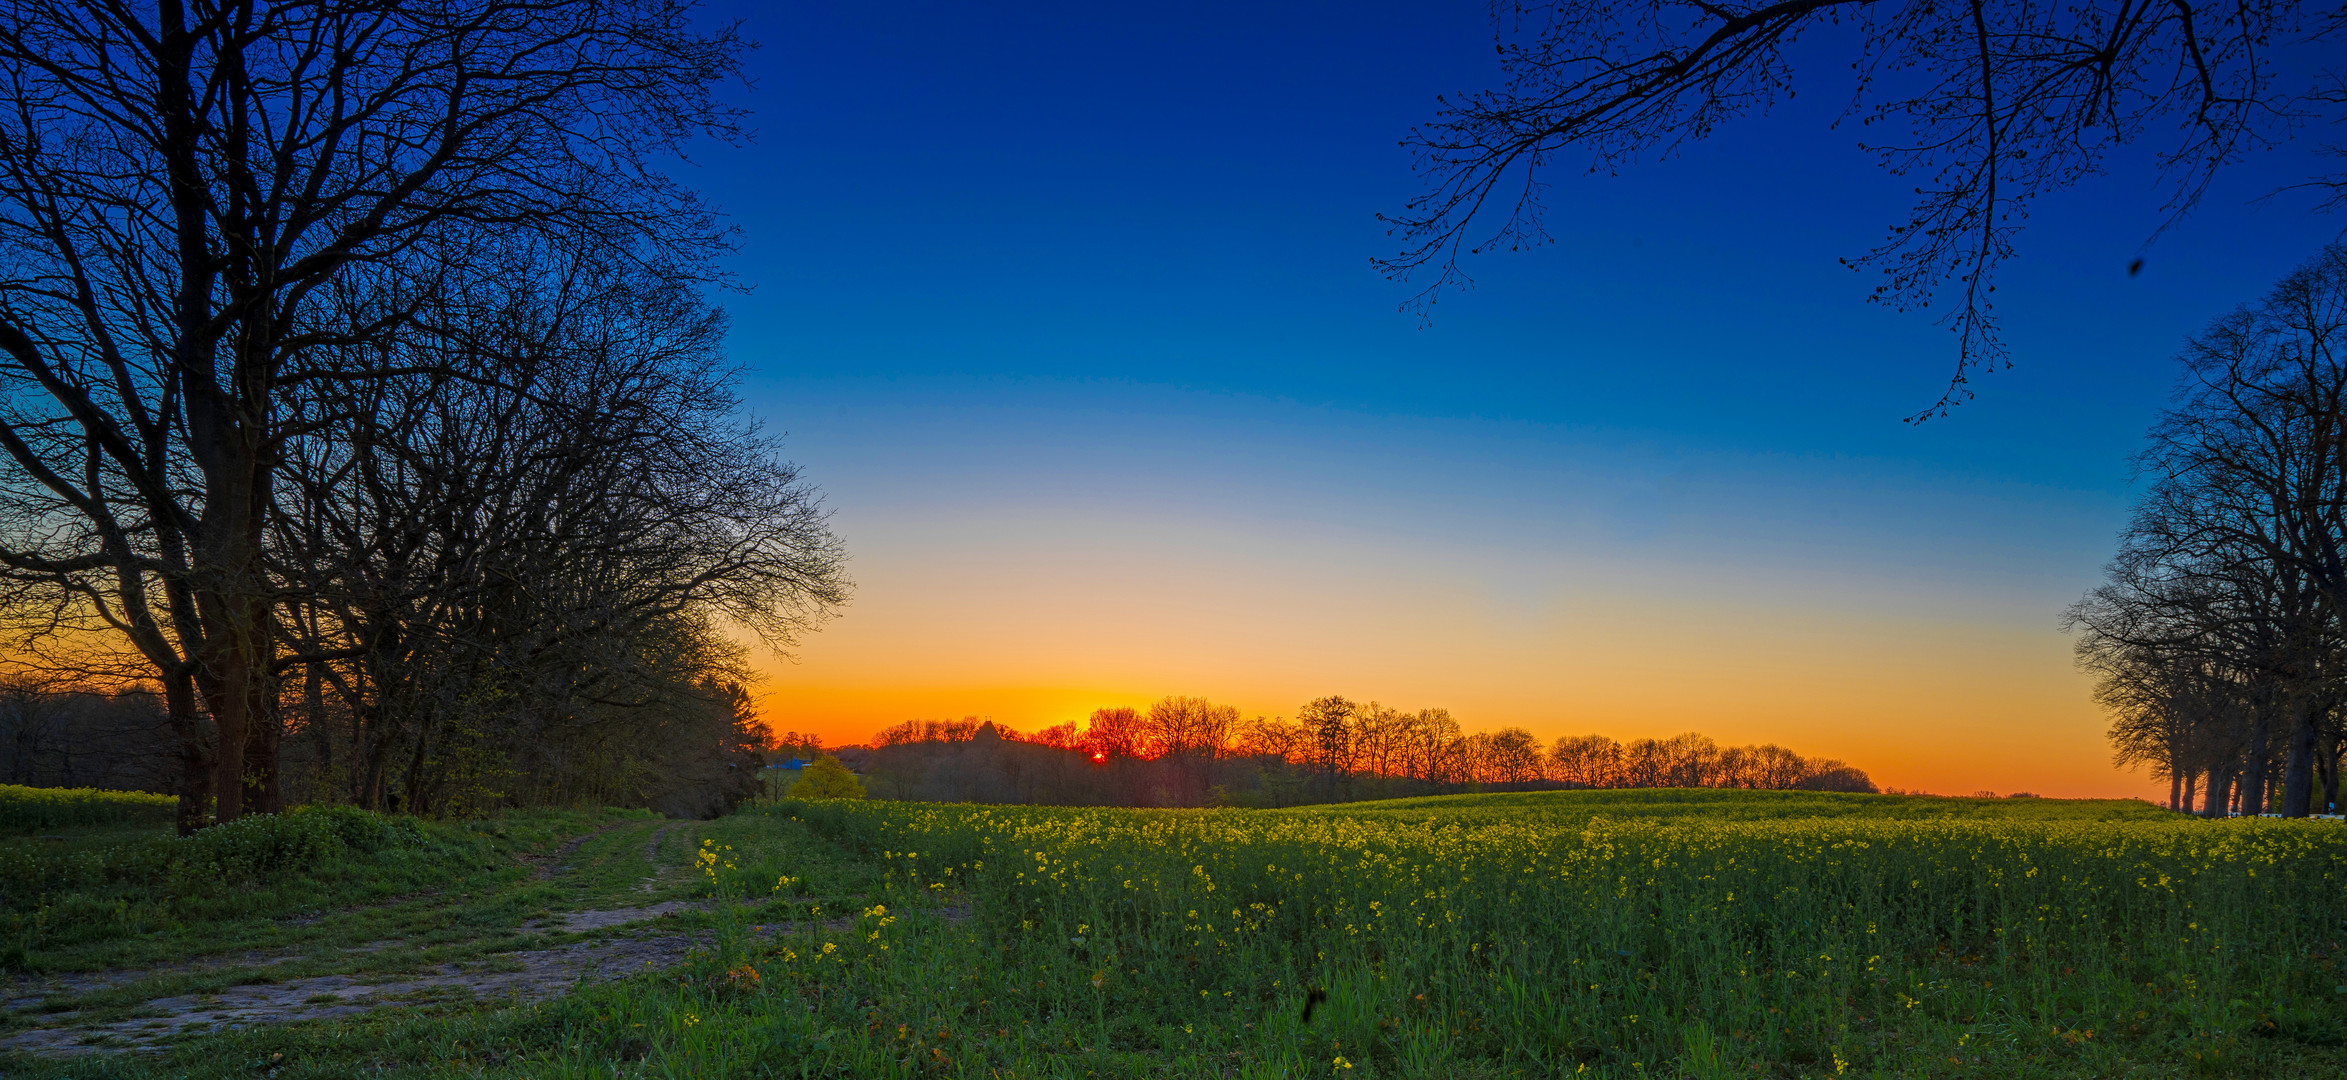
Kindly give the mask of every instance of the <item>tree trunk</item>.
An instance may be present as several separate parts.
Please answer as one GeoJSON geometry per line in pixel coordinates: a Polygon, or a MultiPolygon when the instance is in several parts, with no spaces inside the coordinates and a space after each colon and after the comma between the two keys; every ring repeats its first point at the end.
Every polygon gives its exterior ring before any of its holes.
{"type": "Polygon", "coordinates": [[[2341,740],[2336,733],[2326,733],[2318,746],[2317,763],[2322,773],[2323,813],[2330,814],[2339,813],[2341,750],[2341,740]]]}
{"type": "Polygon", "coordinates": [[[367,703],[362,714],[367,718],[367,738],[361,748],[364,758],[357,802],[363,808],[378,812],[386,810],[388,760],[391,749],[389,734],[390,726],[385,708],[380,700],[367,703]]]}
{"type": "Polygon", "coordinates": [[[2248,756],[2237,786],[2240,814],[2253,814],[2262,810],[2266,801],[2266,782],[2269,732],[2272,709],[2270,704],[2262,704],[2255,711],[2249,739],[2248,756]]]}
{"type": "Polygon", "coordinates": [[[211,762],[201,717],[197,715],[197,696],[191,679],[186,673],[176,673],[163,680],[168,721],[176,743],[179,762],[178,797],[175,824],[179,836],[191,835],[206,825],[209,812],[211,762]]]}
{"type": "Polygon", "coordinates": [[[2171,811],[2178,809],[2181,803],[2183,779],[2179,771],[2171,765],[2170,790],[2167,806],[2171,811]]]}
{"type": "Polygon", "coordinates": [[[2193,812],[2197,790],[2199,775],[2196,771],[2183,775],[2183,792],[2181,801],[2176,808],[2181,811],[2189,813],[2193,812]]]}
{"type": "Polygon", "coordinates": [[[265,688],[256,700],[248,733],[243,801],[247,813],[276,814],[283,810],[279,766],[279,760],[283,720],[276,679],[265,671],[261,675],[265,688]]]}
{"type": "Polygon", "coordinates": [[[2204,794],[2203,817],[2220,818],[2226,816],[2231,802],[2230,777],[2220,768],[2211,770],[2208,776],[2208,785],[2204,794]]]}
{"type": "Polygon", "coordinates": [[[324,717],[322,680],[319,673],[320,664],[304,664],[303,707],[302,714],[305,730],[314,745],[315,760],[307,798],[319,801],[333,800],[333,781],[335,765],[334,737],[324,717]]]}
{"type": "Polygon", "coordinates": [[[214,648],[204,665],[209,671],[204,697],[214,723],[215,738],[210,785],[215,801],[214,823],[227,823],[243,814],[244,770],[252,691],[253,664],[237,656],[238,648],[214,648]]]}
{"type": "Polygon", "coordinates": [[[2283,779],[2283,792],[2280,811],[2283,816],[2297,818],[2309,815],[2314,789],[2314,759],[2319,732],[2318,723],[2320,712],[2303,700],[2294,700],[2291,705],[2290,726],[2286,747],[2286,764],[2283,779]]]}
{"type": "MultiPolygon", "coordinates": [[[[215,823],[233,821],[244,812],[248,749],[262,697],[269,687],[268,668],[273,657],[268,622],[271,609],[254,572],[258,545],[245,543],[244,513],[228,525],[233,537],[224,543],[207,545],[208,565],[215,578],[198,594],[206,627],[197,675],[214,722],[216,735],[211,784],[216,804],[215,823]]],[[[248,497],[251,491],[244,485],[225,485],[248,497]]]]}
{"type": "Polygon", "coordinates": [[[422,797],[424,789],[426,771],[429,760],[428,754],[431,743],[429,724],[419,734],[405,780],[406,812],[420,816],[423,812],[422,797]]]}

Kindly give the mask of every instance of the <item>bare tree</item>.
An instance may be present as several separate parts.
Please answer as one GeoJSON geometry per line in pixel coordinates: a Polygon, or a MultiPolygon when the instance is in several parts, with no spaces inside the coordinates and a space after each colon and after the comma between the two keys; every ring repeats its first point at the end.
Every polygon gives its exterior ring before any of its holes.
{"type": "MultiPolygon", "coordinates": [[[[738,412],[720,356],[723,322],[684,286],[607,258],[524,252],[495,277],[430,297],[397,336],[365,345],[408,373],[360,383],[316,385],[290,409],[309,429],[289,442],[267,554],[279,580],[278,637],[294,646],[271,667],[280,685],[299,672],[307,716],[329,689],[343,704],[348,799],[366,807],[448,805],[448,794],[503,787],[500,797],[560,799],[594,769],[625,761],[647,763],[648,777],[684,775],[672,755],[632,751],[614,733],[667,724],[718,728],[711,737],[729,741],[742,665],[713,622],[743,626],[775,649],[786,649],[847,595],[839,548],[817,495],[738,412]]],[[[640,803],[642,782],[597,782],[640,803]]],[[[961,722],[964,741],[980,721],[961,722]]]]}
{"type": "Polygon", "coordinates": [[[1140,712],[1129,707],[1096,709],[1087,722],[1085,746],[1089,751],[1119,759],[1143,757],[1147,750],[1147,737],[1140,712]]]}
{"type": "Polygon", "coordinates": [[[1719,786],[1715,774],[1720,751],[1713,739],[1698,733],[1688,732],[1664,741],[1659,749],[1664,760],[1663,773],[1664,786],[1689,787],[1719,786]]]}
{"type": "Polygon", "coordinates": [[[1159,760],[1169,774],[1165,797],[1175,805],[1201,806],[1209,793],[1213,764],[1227,752],[1233,730],[1241,715],[1235,706],[1218,706],[1201,697],[1169,696],[1153,704],[1142,719],[1147,755],[1159,760]]]}
{"type": "Polygon", "coordinates": [[[1359,749],[1356,742],[1355,718],[1361,706],[1341,696],[1331,696],[1312,700],[1299,708],[1297,720],[1306,734],[1306,744],[1311,763],[1322,773],[1329,797],[1335,798],[1340,779],[1349,777],[1359,749]]]}
{"type": "MultiPolygon", "coordinates": [[[[2347,331],[2347,247],[2334,245],[2283,280],[2265,300],[2224,317],[2187,344],[2177,402],[2156,425],[2138,463],[2150,481],[2109,573],[2113,581],[2072,611],[2072,624],[2088,630],[2080,646],[2107,677],[2139,675],[2150,656],[2127,656],[2126,649],[2195,658],[2240,671],[2247,722],[2239,775],[2244,813],[2266,810],[2273,749],[2281,744],[2279,812],[2304,817],[2312,807],[2337,658],[2340,615],[2347,600],[2347,359],[2339,350],[2347,331]]],[[[2208,787],[2213,797],[2231,784],[2231,775],[2214,775],[2208,787]]]]}
{"type": "Polygon", "coordinates": [[[310,386],[381,379],[397,369],[318,362],[320,348],[369,340],[405,320],[405,304],[383,303],[381,324],[353,327],[314,317],[313,298],[364,269],[396,295],[429,296],[457,260],[412,257],[479,238],[553,230],[599,233],[686,278],[719,241],[706,213],[651,165],[694,133],[731,134],[733,119],[707,92],[735,69],[736,37],[694,30],[684,4],[652,0],[563,5],[292,0],[138,6],[27,0],[0,23],[6,109],[0,109],[0,381],[0,445],[8,466],[0,485],[14,521],[0,564],[53,585],[61,607],[87,608],[152,666],[183,744],[182,830],[197,825],[206,785],[222,822],[244,811],[247,739],[274,693],[270,673],[281,650],[263,544],[287,440],[299,432],[284,406],[310,386]],[[194,695],[213,729],[208,752],[194,695]]]}
{"type": "Polygon", "coordinates": [[[1146,755],[1153,757],[1173,756],[1213,759],[1226,752],[1240,717],[1235,706],[1219,706],[1201,697],[1169,696],[1153,704],[1141,720],[1146,755]]]}
{"type": "Polygon", "coordinates": [[[2256,587],[2256,577],[2226,582],[2220,568],[2203,561],[2180,566],[2163,558],[2160,550],[2128,542],[2107,571],[2111,580],[2074,605],[2065,617],[2067,627],[2078,634],[2078,664],[2096,678],[2095,697],[2114,717],[2109,733],[2117,766],[2149,765],[2152,777],[2169,779],[2171,809],[2191,809],[2197,791],[2211,796],[2210,813],[2241,771],[2251,744],[2253,702],[2276,696],[2266,687],[2277,675],[2262,664],[2275,635],[2268,590],[2256,587]]]}
{"type": "Polygon", "coordinates": [[[1671,758],[1668,748],[1660,741],[1650,738],[1633,739],[1623,747],[1621,771],[1623,786],[1645,788],[1666,786],[1671,773],[1671,758]]]}
{"type": "Polygon", "coordinates": [[[1487,779],[1491,782],[1505,784],[1522,784],[1541,778],[1542,753],[1538,740],[1528,731],[1519,727],[1505,727],[1490,734],[1484,764],[1487,779]]]}
{"type": "Polygon", "coordinates": [[[1571,786],[1585,788],[1611,788],[1620,784],[1622,748],[1614,739],[1601,735],[1559,737],[1552,743],[1548,753],[1549,771],[1553,778],[1571,786]]]}
{"type": "Polygon", "coordinates": [[[1446,708],[1430,708],[1406,715],[1401,740],[1402,773],[1429,787],[1457,781],[1460,774],[1460,747],[1462,739],[1460,725],[1446,708]]]}
{"type": "Polygon", "coordinates": [[[1243,724],[1235,751],[1239,755],[1271,758],[1281,762],[1301,762],[1305,756],[1305,736],[1300,726],[1278,717],[1267,717],[1259,715],[1243,724]]]}
{"type": "Polygon", "coordinates": [[[23,785],[165,791],[173,780],[171,736],[160,703],[151,692],[135,689],[112,691],[64,683],[21,672],[0,677],[0,782],[23,785]]]}
{"type": "MultiPolygon", "coordinates": [[[[1428,189],[1388,220],[1403,249],[1377,265],[1394,278],[1430,275],[1413,301],[1423,312],[1447,285],[1462,284],[1461,254],[1544,243],[1544,175],[1560,165],[1607,173],[1645,157],[1665,157],[1745,113],[1762,112],[1793,95],[1791,46],[1805,34],[1842,24],[1858,31],[1847,58],[1857,82],[1846,116],[1879,133],[1865,144],[1890,172],[1915,184],[1916,206],[1878,248],[1851,262],[1883,274],[1871,299],[1905,310],[1937,306],[1958,340],[1956,368],[1946,394],[1913,419],[1939,414],[1970,395],[1969,374],[2005,358],[1991,302],[1996,267],[2009,256],[2032,201],[2100,171],[2115,152],[2145,136],[2173,132],[2156,159],[2171,187],[2162,229],[2192,209],[2223,168],[2347,107],[2347,83],[2335,69],[2307,79],[2284,62],[2291,49],[2332,51],[2347,34],[2347,7],[2279,0],[2223,6],[2100,0],[2070,6],[1979,0],[1967,5],[1914,0],[1786,0],[1719,4],[1681,0],[1557,0],[1497,5],[1502,87],[1443,102],[1435,121],[1408,136],[1428,189]]],[[[2347,172],[2311,181],[2347,193],[2347,172]]]]}
{"type": "Polygon", "coordinates": [[[1372,701],[1359,709],[1353,719],[1355,745],[1358,749],[1360,769],[1370,776],[1395,776],[1409,717],[1405,714],[1372,701]]]}
{"type": "Polygon", "coordinates": [[[1714,787],[1747,789],[1757,786],[1753,781],[1755,758],[1751,747],[1732,746],[1720,750],[1713,766],[1710,782],[1714,787]]]}

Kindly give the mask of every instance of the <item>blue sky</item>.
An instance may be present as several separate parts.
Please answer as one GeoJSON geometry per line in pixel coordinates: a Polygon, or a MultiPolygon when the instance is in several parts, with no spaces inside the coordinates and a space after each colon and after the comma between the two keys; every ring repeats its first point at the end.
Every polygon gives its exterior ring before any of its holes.
{"type": "MultiPolygon", "coordinates": [[[[849,728],[910,715],[988,713],[1028,725],[1104,693],[1205,693],[1277,713],[1308,688],[1480,709],[1468,722],[1637,735],[1658,724],[1766,733],[1774,723],[1853,761],[1874,744],[1863,722],[1803,721],[1803,653],[1776,657],[1786,676],[1752,688],[1763,720],[1710,719],[1736,687],[1641,712],[1613,669],[1559,672],[1539,657],[1446,680],[1438,664],[1397,680],[1388,647],[1439,656],[1444,641],[1565,641],[1598,627],[1591,589],[1645,612],[1739,610],[1762,640],[1774,614],[1836,627],[1815,644],[1979,631],[2004,658],[1913,679],[2032,686],[2033,706],[1992,695],[1930,723],[2001,710],[2059,727],[2076,777],[2110,776],[2055,618],[2093,579],[2126,512],[2127,457],[2164,398],[2181,336],[2263,289],[2340,230],[2301,194],[2258,199],[2311,167],[2303,146],[2249,161],[2127,275],[2165,196],[2137,151],[2104,176],[2039,204],[1998,294],[2015,367],[1975,379],[1978,399],[1920,427],[1900,420],[1938,397],[1954,358],[1952,338],[1928,319],[1865,305],[1873,280],[1841,268],[1904,212],[1907,188],[1830,124],[1847,96],[1830,41],[1814,42],[1796,99],[1664,160],[1597,177],[1552,173],[1550,246],[1471,260],[1478,288],[1444,297],[1429,325],[1395,309],[1411,292],[1368,265],[1394,247],[1377,220],[1418,190],[1399,139],[1447,94],[1489,86],[1498,74],[1484,4],[719,5],[753,37],[750,146],[702,148],[686,174],[741,227],[732,345],[747,401],[829,494],[864,588],[846,616],[777,670],[767,706],[779,724],[849,728]],[[1105,652],[1053,636],[1088,609],[1106,624],[1191,627],[1105,652]],[[1296,628],[1249,637],[1244,658],[1200,641],[1223,623],[1296,628]],[[1025,641],[967,668],[970,637],[1025,641]],[[1330,623],[1297,610],[1360,611],[1330,623]]],[[[1983,763],[1976,786],[2016,786],[1983,763]]]]}

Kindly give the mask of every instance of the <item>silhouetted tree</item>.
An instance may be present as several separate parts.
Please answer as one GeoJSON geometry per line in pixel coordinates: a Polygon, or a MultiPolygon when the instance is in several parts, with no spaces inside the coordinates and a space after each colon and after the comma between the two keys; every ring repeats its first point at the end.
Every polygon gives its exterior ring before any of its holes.
{"type": "Polygon", "coordinates": [[[0,564],[53,585],[59,608],[91,615],[148,661],[180,739],[182,830],[195,827],[207,789],[223,822],[244,812],[247,745],[272,708],[274,665],[283,651],[264,545],[289,440],[308,428],[288,405],[319,386],[364,384],[408,370],[365,349],[320,350],[378,340],[407,324],[413,304],[471,266],[466,250],[538,234],[601,237],[677,279],[699,277],[721,236],[697,202],[653,166],[695,134],[729,137],[734,121],[707,89],[733,72],[740,45],[730,30],[696,30],[685,6],[665,0],[549,5],[490,0],[459,6],[343,0],[246,0],[217,5],[117,5],[27,0],[0,22],[0,61],[8,107],[0,110],[0,242],[11,270],[0,298],[0,500],[11,517],[0,564]],[[355,325],[322,316],[320,300],[339,288],[380,291],[375,320],[355,325]]]}
{"type": "Polygon", "coordinates": [[[1134,758],[1144,755],[1147,743],[1147,736],[1140,713],[1129,707],[1095,709],[1088,721],[1085,738],[1085,750],[1112,758],[1134,758]]]}
{"type": "Polygon", "coordinates": [[[135,689],[113,692],[54,682],[24,672],[0,677],[0,782],[29,786],[80,787],[168,792],[174,782],[172,736],[161,703],[153,693],[135,689]]]}
{"type": "MultiPolygon", "coordinates": [[[[611,252],[511,252],[501,274],[429,296],[396,338],[363,345],[408,372],[353,384],[320,383],[288,409],[310,428],[287,442],[265,551],[278,583],[278,639],[289,647],[268,670],[278,687],[298,675],[305,717],[333,699],[325,736],[301,744],[348,774],[344,797],[363,806],[413,809],[591,799],[634,805],[714,782],[695,749],[731,740],[750,753],[758,733],[735,734],[728,686],[748,677],[739,650],[714,628],[723,619],[781,650],[846,596],[838,549],[817,496],[736,411],[721,353],[723,320],[680,283],[650,278],[611,252]]],[[[274,778],[275,748],[259,737],[248,743],[249,775],[274,778]]]]}
{"type": "Polygon", "coordinates": [[[1584,788],[1607,788],[1617,786],[1621,780],[1622,747],[1613,739],[1600,735],[1560,737],[1551,744],[1548,754],[1548,768],[1552,777],[1570,786],[1584,788]]]}
{"type": "MultiPolygon", "coordinates": [[[[1443,101],[1436,120],[1407,137],[1428,189],[1389,219],[1404,247],[1379,265],[1396,279],[1431,272],[1414,302],[1424,310],[1447,285],[1463,282],[1461,254],[1545,243],[1543,178],[1552,167],[1608,173],[1647,156],[1664,157],[1745,113],[1762,112],[1793,95],[1790,44],[1834,25],[1856,31],[1841,50],[1857,82],[1847,113],[1878,134],[1865,144],[1894,175],[1913,178],[1918,202],[1878,248],[1853,262],[1884,275],[1872,298],[1903,310],[1937,305],[1959,341],[1956,373],[1930,415],[1967,396],[1970,370],[2004,356],[1991,303],[1993,277],[2034,201],[2102,170],[2116,152],[2148,134],[2166,139],[2155,160],[2171,186],[2165,225],[2196,206],[2215,174],[2245,155],[2347,113],[2347,82],[2336,68],[2311,74],[2283,62],[2293,46],[2310,45],[2335,62],[2347,37],[2347,10],[2334,2],[2268,0],[2225,6],[2102,0],[2066,5],[1984,0],[1965,5],[1913,0],[1792,0],[1721,4],[1658,0],[1563,0],[1497,5],[1501,88],[1443,101]]],[[[2347,194],[2347,172],[2314,177],[2336,203],[2347,194]]]]}
{"type": "Polygon", "coordinates": [[[1542,758],[1539,742],[1529,731],[1519,727],[1506,727],[1491,733],[1485,746],[1481,774],[1485,782],[1515,785],[1525,784],[1540,778],[1542,758]]]}
{"type": "Polygon", "coordinates": [[[1455,782],[1460,776],[1463,738],[1460,725],[1446,708],[1430,708],[1407,715],[1403,720],[1399,740],[1402,773],[1429,787],[1455,782]]]}
{"type": "Polygon", "coordinates": [[[1687,787],[1720,786],[1715,775],[1720,751],[1713,739],[1691,731],[1663,741],[1658,750],[1662,761],[1661,776],[1664,786],[1687,787]]]}
{"type": "Polygon", "coordinates": [[[2339,350],[2347,330],[2347,248],[2334,245],[2283,280],[2263,302],[2236,310],[2187,343],[2176,404],[2163,415],[2138,461],[2148,483],[2103,586],[2070,611],[2083,662],[2098,673],[2106,702],[2119,706],[2126,738],[2141,741],[2147,714],[2180,723],[2175,750],[2206,756],[2210,810],[2220,810],[2237,782],[2241,813],[2262,812],[2275,803],[2286,817],[2312,811],[2327,729],[2337,724],[2330,680],[2339,668],[2340,614],[2347,592],[2347,359],[2339,350]],[[2235,688],[2206,700],[2233,706],[2216,712],[2181,697],[2162,703],[2149,687],[2195,667],[2235,688]],[[2191,730],[2212,720],[2233,730],[2212,734],[2191,730]],[[2275,800],[2267,786],[2277,775],[2282,789],[2275,800]]]}
{"type": "Polygon", "coordinates": [[[1329,798],[1336,798],[1341,779],[1349,776],[1357,754],[1355,718],[1360,706],[1340,696],[1330,696],[1312,700],[1299,709],[1297,720],[1304,732],[1310,762],[1322,773],[1324,790],[1329,798]]]}
{"type": "MultiPolygon", "coordinates": [[[[1239,725],[1225,752],[1208,752],[1213,740],[1177,734],[1236,720],[1236,711],[1201,698],[1172,696],[1141,713],[1117,707],[1094,711],[1087,731],[1059,724],[1048,739],[1020,739],[987,723],[966,738],[964,725],[920,720],[888,728],[867,748],[841,750],[873,778],[874,797],[921,800],[1147,806],[1289,806],[1301,801],[1389,798],[1496,787],[1515,789],[1640,786],[1624,768],[1622,747],[1605,736],[1561,737],[1549,752],[1523,727],[1465,733],[1446,709],[1405,712],[1328,696],[1301,706],[1304,723],[1260,716],[1239,725]],[[1143,733],[1138,753],[1093,760],[1094,747],[1122,745],[1134,729],[1143,733]],[[1383,767],[1363,743],[1392,739],[1383,767]],[[1341,748],[1320,740],[1340,723],[1346,726],[1341,748]],[[1362,734],[1366,713],[1384,735],[1362,734]]],[[[1708,738],[1692,732],[1666,740],[1639,740],[1633,744],[1651,760],[1642,786],[1743,786],[1866,792],[1877,790],[1864,772],[1832,759],[1807,760],[1775,746],[1719,748],[1708,738]],[[1730,757],[1752,764],[1739,783],[1714,764],[1730,757]]]]}

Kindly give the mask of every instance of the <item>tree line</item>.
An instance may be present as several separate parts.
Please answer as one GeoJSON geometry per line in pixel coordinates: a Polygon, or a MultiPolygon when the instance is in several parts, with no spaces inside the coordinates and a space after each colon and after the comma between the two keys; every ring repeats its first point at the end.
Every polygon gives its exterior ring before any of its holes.
{"type": "Polygon", "coordinates": [[[2119,765],[2144,766],[2169,785],[2168,805],[2212,816],[2269,813],[2292,817],[2338,812],[2347,633],[2347,343],[2347,247],[2333,244],[2282,280],[2265,298],[2232,311],[2186,342],[2173,402],[2153,426],[2136,461],[2142,490],[2103,583],[2067,612],[2081,666],[2096,678],[2095,695],[2113,716],[2110,737],[2119,765]]]}
{"type": "Polygon", "coordinates": [[[112,694],[50,686],[38,679],[19,674],[0,678],[0,783],[25,786],[162,792],[170,790],[173,764],[167,719],[153,693],[135,688],[112,694]]]}
{"type": "Polygon", "coordinates": [[[29,0],[0,22],[0,251],[0,614],[18,667],[95,692],[144,685],[163,713],[182,831],[311,798],[431,814],[544,802],[591,801],[703,810],[749,791],[756,749],[736,631],[782,649],[846,599],[842,554],[815,491],[736,408],[722,313],[705,301],[729,234],[711,209],[660,171],[695,138],[735,139],[740,119],[710,92],[736,74],[743,41],[666,0],[550,5],[497,0],[453,6],[345,0],[235,0],[218,4],[102,5],[29,0]]]}
{"type": "MultiPolygon", "coordinates": [[[[1402,710],[1332,695],[1301,705],[1295,717],[1242,717],[1238,708],[1195,697],[1169,696],[1144,709],[1102,707],[1086,718],[1026,733],[980,718],[910,721],[881,731],[864,746],[839,748],[836,755],[864,773],[873,796],[942,801],[1023,802],[1156,806],[1275,806],[1467,791],[1551,788],[1718,787],[1872,792],[1878,789],[1863,771],[1834,759],[1808,758],[1775,745],[1723,747],[1700,733],[1620,742],[1603,735],[1567,736],[1545,746],[1523,727],[1466,732],[1447,709],[1402,710]]],[[[793,735],[809,756],[821,750],[819,740],[793,735]]]]}

